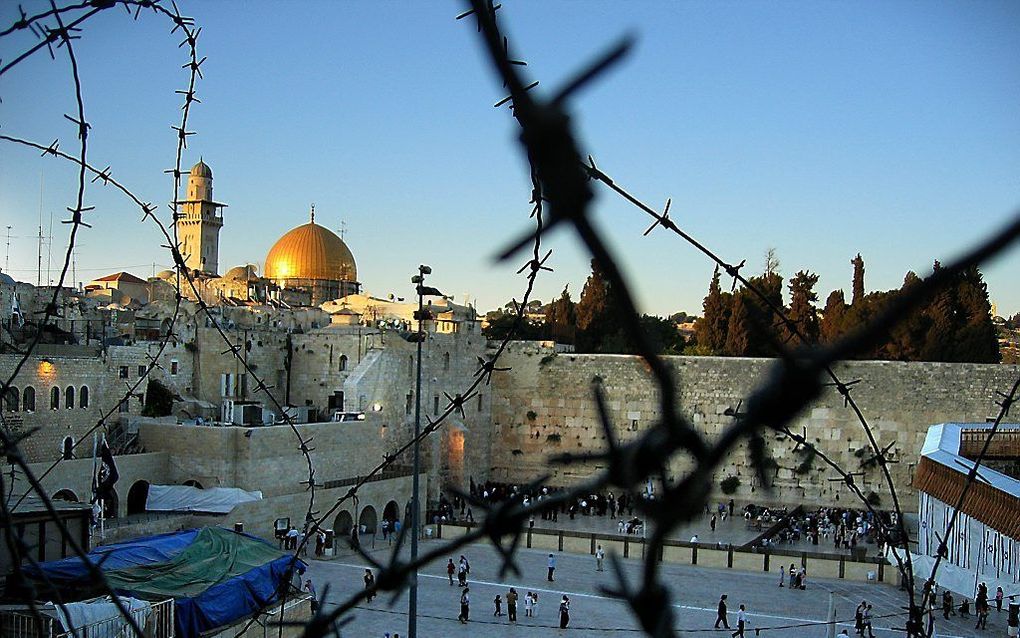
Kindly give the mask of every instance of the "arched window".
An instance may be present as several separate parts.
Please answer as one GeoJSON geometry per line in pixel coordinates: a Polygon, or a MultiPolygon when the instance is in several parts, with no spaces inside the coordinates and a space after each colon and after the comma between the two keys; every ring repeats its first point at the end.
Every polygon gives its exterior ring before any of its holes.
{"type": "Polygon", "coordinates": [[[65,409],[73,409],[75,406],[75,390],[73,386],[68,386],[65,391],[65,409]]]}
{"type": "Polygon", "coordinates": [[[4,410],[11,412],[19,412],[19,390],[13,386],[9,386],[4,394],[4,410]]]}
{"type": "Polygon", "coordinates": [[[62,440],[61,447],[61,455],[64,460],[70,460],[74,458],[74,440],[72,436],[67,436],[62,440]]]}
{"type": "Polygon", "coordinates": [[[415,368],[415,361],[414,356],[409,356],[408,361],[408,374],[413,376],[415,368]]]}
{"type": "Polygon", "coordinates": [[[35,410],[35,391],[33,386],[27,386],[23,392],[22,406],[24,410],[30,412],[35,410]]]}
{"type": "Polygon", "coordinates": [[[341,355],[339,359],[339,371],[344,371],[347,369],[348,359],[347,355],[341,355]]]}
{"type": "Polygon", "coordinates": [[[89,388],[83,385],[80,389],[79,394],[79,407],[84,409],[89,407],[89,388]]]}
{"type": "Polygon", "coordinates": [[[60,397],[60,391],[58,387],[55,386],[51,388],[50,399],[50,406],[51,410],[55,410],[59,409],[60,397]]]}
{"type": "Polygon", "coordinates": [[[450,367],[450,356],[449,352],[445,352],[443,356],[443,367],[444,371],[449,371],[450,367]]]}

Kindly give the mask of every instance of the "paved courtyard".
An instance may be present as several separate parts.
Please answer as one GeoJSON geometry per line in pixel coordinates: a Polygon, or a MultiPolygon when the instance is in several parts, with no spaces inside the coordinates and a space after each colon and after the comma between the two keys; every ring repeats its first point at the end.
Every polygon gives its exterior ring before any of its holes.
{"type": "MultiPolygon", "coordinates": [[[[459,635],[477,637],[524,635],[539,637],[569,634],[600,637],[641,634],[624,604],[606,595],[601,588],[615,583],[607,558],[605,573],[596,572],[592,556],[558,553],[555,583],[546,581],[547,551],[522,549],[518,556],[523,575],[499,578],[497,554],[485,545],[474,545],[464,551],[471,564],[471,622],[462,626],[458,621],[460,588],[449,586],[444,564],[434,564],[419,576],[419,637],[440,638],[459,635]],[[537,617],[526,619],[520,602],[517,627],[509,624],[506,617],[494,618],[492,601],[497,593],[504,597],[510,586],[514,586],[522,599],[527,590],[540,593],[537,617]],[[558,629],[557,607],[563,593],[571,599],[571,624],[566,631],[558,629]]],[[[807,591],[780,589],[773,575],[667,564],[661,570],[672,592],[675,628],[727,638],[729,632],[713,630],[719,594],[728,593],[730,627],[734,627],[738,605],[745,604],[750,618],[746,636],[759,629],[763,635],[822,638],[826,635],[826,626],[818,624],[827,618],[830,593],[836,606],[837,632],[845,627],[852,636],[854,608],[863,599],[873,604],[875,636],[883,638],[902,634],[903,616],[881,617],[903,613],[904,594],[892,585],[835,580],[809,579],[807,591]]],[[[406,635],[406,593],[392,605],[385,594],[369,604],[362,604],[342,631],[344,636],[380,638],[387,632],[406,635]]],[[[363,587],[364,564],[356,557],[347,556],[328,561],[310,560],[309,574],[321,594],[326,583],[331,587],[325,608],[363,587]]],[[[962,637],[1005,634],[1005,614],[992,611],[987,632],[974,631],[973,621],[938,621],[937,635],[962,637]]],[[[627,577],[637,579],[641,561],[630,559],[622,561],[627,577]]],[[[388,552],[381,548],[374,555],[384,561],[388,552]]],[[[439,541],[426,541],[421,548],[426,551],[439,541]]]]}

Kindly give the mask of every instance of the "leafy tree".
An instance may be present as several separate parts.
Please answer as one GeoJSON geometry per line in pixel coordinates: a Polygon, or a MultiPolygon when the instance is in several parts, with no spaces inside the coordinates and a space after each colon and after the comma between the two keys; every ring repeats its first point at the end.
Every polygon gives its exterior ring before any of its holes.
{"type": "Polygon", "coordinates": [[[141,416],[156,417],[169,416],[172,412],[174,394],[162,383],[158,380],[149,378],[144,399],[144,404],[141,416]]]}
{"type": "MultiPolygon", "coordinates": [[[[482,329],[483,336],[490,340],[501,341],[513,330],[518,318],[517,314],[513,312],[497,312],[487,314],[487,325],[482,329]]],[[[519,326],[514,335],[514,340],[542,340],[544,336],[544,327],[539,323],[523,317],[519,326]]]]}
{"type": "Polygon", "coordinates": [[[814,305],[817,300],[817,295],[813,289],[819,279],[818,275],[801,270],[790,280],[789,287],[791,298],[791,303],[788,317],[806,340],[808,344],[817,344],[820,332],[817,310],[814,305]]]}
{"type": "Polygon", "coordinates": [[[985,363],[999,363],[1000,357],[996,329],[991,317],[991,306],[988,296],[987,287],[977,266],[972,266],[958,276],[956,295],[960,325],[956,339],[956,360],[961,361],[985,363]]]}
{"type": "Polygon", "coordinates": [[[726,341],[729,306],[721,290],[719,269],[716,265],[710,285],[708,294],[703,301],[703,316],[695,322],[695,333],[698,346],[711,354],[721,354],[724,350],[726,341]]]}

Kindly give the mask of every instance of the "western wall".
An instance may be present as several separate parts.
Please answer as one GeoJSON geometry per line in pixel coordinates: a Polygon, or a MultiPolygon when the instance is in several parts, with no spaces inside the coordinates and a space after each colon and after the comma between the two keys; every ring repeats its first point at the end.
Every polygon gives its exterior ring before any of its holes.
{"type": "MultiPolygon", "coordinates": [[[[601,468],[595,463],[552,466],[546,461],[550,454],[595,452],[604,448],[604,438],[592,397],[591,381],[601,378],[616,435],[623,443],[639,435],[660,417],[658,393],[643,362],[635,356],[557,353],[546,344],[515,342],[499,364],[513,370],[494,374],[492,405],[493,446],[490,478],[497,481],[526,482],[550,472],[553,485],[572,485],[601,468]]],[[[882,448],[892,443],[889,467],[904,510],[917,510],[916,494],[910,483],[928,425],[944,422],[982,422],[997,412],[995,391],[1006,391],[1020,373],[1019,366],[1000,365],[855,361],[835,365],[836,374],[845,382],[861,379],[851,390],[882,448]]],[[[761,489],[749,464],[746,443],[733,450],[716,472],[712,500],[725,500],[719,481],[735,475],[740,482],[733,499],[761,503],[854,504],[855,498],[843,483],[828,480],[838,475],[819,460],[804,468],[804,453],[794,452],[794,443],[776,433],[766,434],[766,447],[776,462],[772,492],[761,489]]],[[[734,419],[726,414],[762,382],[772,361],[765,359],[702,357],[666,357],[674,372],[682,412],[709,441],[716,439],[734,419]]],[[[876,492],[880,508],[891,507],[891,500],[870,450],[864,430],[835,388],[829,387],[791,424],[794,432],[806,431],[807,439],[847,471],[864,473],[854,478],[865,494],[876,492]]],[[[670,466],[671,477],[679,477],[690,469],[690,462],[678,457],[670,466]]]]}

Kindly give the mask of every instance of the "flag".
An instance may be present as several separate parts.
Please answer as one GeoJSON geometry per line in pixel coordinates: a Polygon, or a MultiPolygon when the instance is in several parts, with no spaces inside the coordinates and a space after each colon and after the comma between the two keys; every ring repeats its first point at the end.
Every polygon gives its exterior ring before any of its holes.
{"type": "Polygon", "coordinates": [[[114,493],[114,488],[115,484],[119,478],[119,473],[111,450],[104,436],[99,448],[99,463],[98,472],[94,479],[93,488],[93,502],[109,500],[115,498],[114,493]]]}

